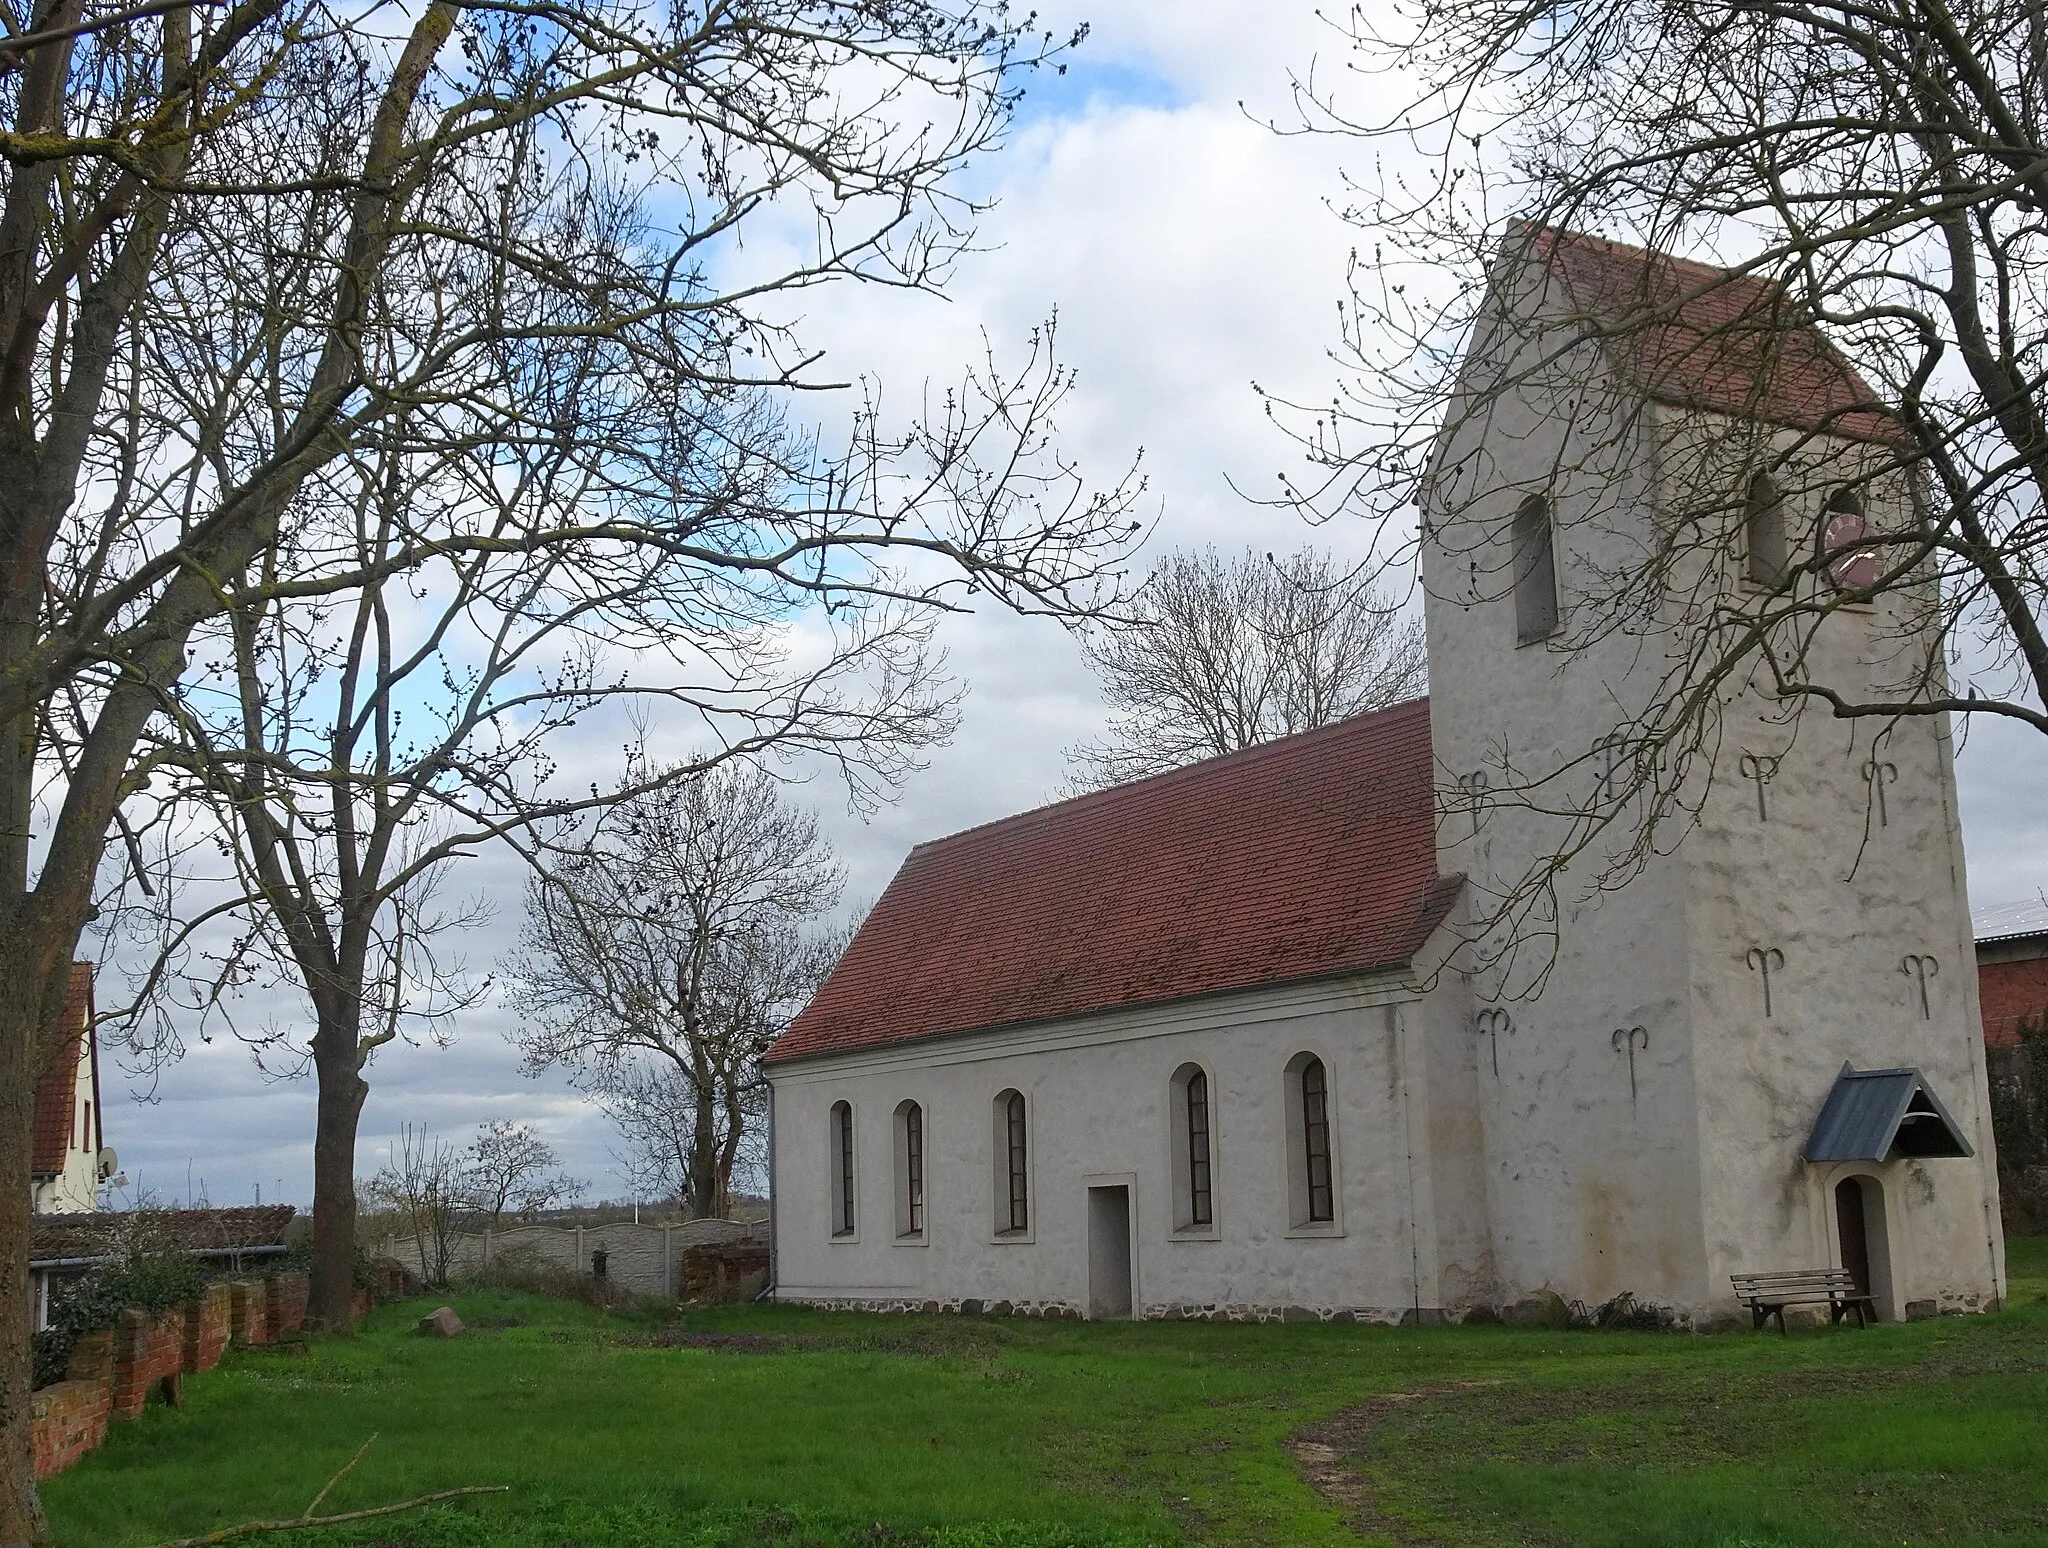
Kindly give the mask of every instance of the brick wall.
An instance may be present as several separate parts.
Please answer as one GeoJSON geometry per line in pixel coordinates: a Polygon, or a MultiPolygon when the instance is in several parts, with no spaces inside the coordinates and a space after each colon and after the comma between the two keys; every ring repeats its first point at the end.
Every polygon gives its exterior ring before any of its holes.
{"type": "Polygon", "coordinates": [[[769,1251],[766,1242],[737,1242],[688,1248],[681,1255],[680,1300],[718,1302],[748,1299],[766,1283],[769,1270],[769,1251]]]}
{"type": "Polygon", "coordinates": [[[124,1312],[115,1330],[112,1405],[113,1413],[124,1418],[139,1416],[151,1388],[166,1378],[180,1376],[184,1369],[186,1309],[181,1307],[153,1317],[132,1309],[124,1312]]]}
{"type": "Polygon", "coordinates": [[[310,1295],[310,1275],[303,1272],[270,1275],[264,1281],[268,1335],[273,1338],[281,1333],[302,1330],[310,1295]]]}
{"type": "Polygon", "coordinates": [[[269,1341],[266,1288],[263,1281],[238,1280],[230,1283],[230,1328],[233,1341],[237,1346],[250,1347],[263,1345],[269,1341]]]}
{"type": "Polygon", "coordinates": [[[1984,962],[1979,965],[1979,987],[1986,1044],[1993,1047],[2016,1044],[2021,1021],[2048,1016],[2048,956],[2028,959],[1984,962]]]}
{"type": "Polygon", "coordinates": [[[33,1392],[31,1399],[31,1426],[34,1473],[39,1481],[63,1470],[100,1444],[105,1437],[111,1406],[111,1390],[106,1380],[68,1380],[33,1392]]]}
{"type": "Polygon", "coordinates": [[[66,1380],[111,1383],[114,1366],[113,1346],[114,1329],[103,1329],[77,1337],[66,1365],[66,1380]]]}
{"type": "Polygon", "coordinates": [[[218,1364],[230,1337],[232,1304],[230,1286],[222,1281],[206,1285],[197,1300],[186,1306],[182,1353],[184,1372],[195,1373],[210,1370],[218,1364]]]}
{"type": "MultiPolygon", "coordinates": [[[[103,1441],[110,1416],[137,1417],[157,1384],[171,1382],[173,1400],[183,1375],[213,1369],[230,1340],[260,1346],[277,1333],[303,1327],[310,1286],[309,1276],[301,1273],[272,1275],[267,1280],[218,1282],[206,1286],[194,1301],[153,1318],[133,1309],[124,1312],[117,1327],[79,1336],[68,1360],[65,1381],[33,1392],[31,1436],[36,1476],[41,1479],[63,1470],[103,1441]]],[[[358,1318],[369,1310],[372,1298],[359,1290],[351,1308],[358,1318]]]]}

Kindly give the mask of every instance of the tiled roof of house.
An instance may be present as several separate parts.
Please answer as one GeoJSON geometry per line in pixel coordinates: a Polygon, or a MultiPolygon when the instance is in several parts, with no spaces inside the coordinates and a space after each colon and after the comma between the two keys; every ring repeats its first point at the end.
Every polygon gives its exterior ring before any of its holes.
{"type": "MultiPolygon", "coordinates": [[[[37,1087],[32,1128],[31,1172],[35,1175],[52,1175],[62,1171],[72,1136],[76,1107],[80,1041],[88,1032],[93,1014],[93,964],[75,961],[71,966],[60,1029],[37,1087]]],[[[94,1092],[95,1116],[99,1099],[94,1092]]]]}
{"type": "Polygon", "coordinates": [[[1660,401],[1798,428],[1872,440],[1897,439],[1901,428],[1858,373],[1776,282],[1577,233],[1523,229],[1533,256],[1560,277],[1573,302],[1600,331],[1617,363],[1646,394],[1660,401]]]}
{"type": "Polygon", "coordinates": [[[1426,698],[1016,816],[919,846],[909,855],[821,989],[767,1055],[779,1061],[1297,980],[1396,967],[1407,961],[1446,913],[1458,883],[1437,876],[1429,706],[1426,698]]]}
{"type": "Polygon", "coordinates": [[[80,1213],[33,1216],[31,1223],[31,1260],[42,1261],[114,1256],[135,1252],[227,1251],[279,1245],[297,1212],[291,1204],[263,1206],[80,1213]]]}

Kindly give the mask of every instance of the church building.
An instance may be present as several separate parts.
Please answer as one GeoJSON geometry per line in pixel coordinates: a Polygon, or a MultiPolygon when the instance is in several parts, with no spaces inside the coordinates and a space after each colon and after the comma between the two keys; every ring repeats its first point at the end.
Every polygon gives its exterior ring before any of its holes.
{"type": "Polygon", "coordinates": [[[1942,715],[1843,717],[1786,695],[1787,665],[1877,698],[1931,658],[1915,582],[1860,600],[1878,560],[1853,544],[1902,525],[1914,494],[1884,455],[1891,422],[1852,368],[1767,285],[1591,238],[1518,227],[1508,235],[1431,459],[1419,552],[1429,643],[1430,697],[985,825],[914,849],[817,995],[769,1052],[775,1296],[825,1306],[1123,1317],[1454,1319],[1540,1297],[1597,1306],[1625,1292],[1703,1327],[1736,1314],[1731,1274],[1838,1267],[1857,1277],[1884,1318],[1993,1306],[2004,1293],[2003,1247],[1949,729],[1942,715]]]}

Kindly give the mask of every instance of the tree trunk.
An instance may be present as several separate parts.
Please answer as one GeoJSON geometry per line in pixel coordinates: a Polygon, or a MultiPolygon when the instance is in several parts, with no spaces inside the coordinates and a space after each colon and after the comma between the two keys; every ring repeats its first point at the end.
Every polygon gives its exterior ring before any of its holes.
{"type": "MultiPolygon", "coordinates": [[[[16,969],[0,977],[0,1544],[7,1548],[41,1548],[50,1538],[40,1503],[33,1468],[30,1395],[33,1382],[29,1283],[31,1130],[35,1088],[56,1021],[61,1014],[71,950],[57,950],[49,937],[62,932],[18,925],[7,933],[5,958],[16,969]]],[[[32,916],[34,903],[16,906],[32,916]]],[[[75,930],[63,946],[75,946],[75,930]]]]}
{"type": "Polygon", "coordinates": [[[691,1140],[687,1184],[691,1213],[698,1218],[721,1218],[718,1178],[719,1153],[715,1096],[707,1076],[693,1080],[695,1119],[691,1140]]]}
{"type": "Polygon", "coordinates": [[[310,1327],[339,1332],[349,1327],[354,1282],[357,1212],[355,1170],[358,1123],[369,1088],[361,1075],[355,1018],[322,1011],[315,1039],[314,1058],[318,1090],[314,1160],[313,1257],[308,1316],[310,1327]]]}

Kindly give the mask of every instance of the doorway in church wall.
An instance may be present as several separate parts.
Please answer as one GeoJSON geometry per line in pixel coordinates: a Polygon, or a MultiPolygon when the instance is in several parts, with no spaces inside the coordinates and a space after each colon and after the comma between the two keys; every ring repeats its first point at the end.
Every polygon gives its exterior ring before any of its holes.
{"type": "Polygon", "coordinates": [[[1126,1184],[1088,1187],[1088,1315],[1091,1320],[1129,1320],[1133,1313],[1130,1187],[1126,1184]]]}
{"type": "Polygon", "coordinates": [[[1842,1178],[1834,1188],[1835,1217],[1841,1267],[1851,1275],[1861,1292],[1871,1295],[1877,1320],[1889,1320],[1896,1315],[1892,1308],[1892,1281],[1883,1184],[1876,1178],[1854,1175],[1842,1178]]]}

